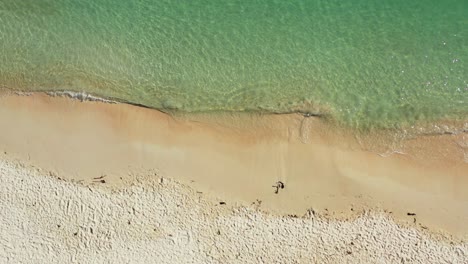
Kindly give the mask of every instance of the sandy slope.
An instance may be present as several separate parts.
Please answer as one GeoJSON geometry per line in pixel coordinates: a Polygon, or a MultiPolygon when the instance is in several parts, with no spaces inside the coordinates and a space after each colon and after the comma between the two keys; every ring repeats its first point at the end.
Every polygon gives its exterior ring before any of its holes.
{"type": "Polygon", "coordinates": [[[468,159],[468,136],[465,132],[436,136],[427,136],[398,140],[375,134],[366,137],[338,130],[317,118],[294,115],[194,115],[173,117],[154,110],[123,104],[81,101],[35,94],[30,96],[4,96],[0,98],[0,263],[312,263],[465,263],[468,259],[468,159]],[[286,186],[276,194],[272,186],[279,180],[286,186]]]}
{"type": "Polygon", "coordinates": [[[174,118],[158,111],[124,104],[111,104],[81,101],[35,94],[31,96],[0,96],[0,150],[12,156],[52,172],[62,178],[87,184],[95,182],[97,177],[105,177],[105,185],[111,188],[125,188],[134,180],[132,174],[156,171],[204,193],[212,194],[228,201],[247,205],[261,200],[261,208],[272,213],[301,215],[310,209],[336,217],[348,218],[363,210],[373,209],[389,211],[400,223],[412,224],[438,232],[446,232],[458,238],[468,239],[468,161],[468,135],[464,133],[438,136],[427,136],[401,141],[394,141],[383,138],[364,139],[339,131],[316,118],[306,118],[300,115],[195,115],[174,118]],[[286,186],[276,195],[272,186],[280,180],[286,186]]]}
{"type": "Polygon", "coordinates": [[[276,216],[258,211],[256,205],[245,207],[228,204],[220,205],[215,197],[199,194],[191,188],[155,174],[139,176],[135,184],[123,190],[112,192],[98,184],[87,187],[50,177],[47,171],[26,167],[4,159],[0,163],[0,263],[7,263],[465,263],[468,258],[468,244],[430,237],[417,229],[397,226],[386,214],[369,213],[351,221],[330,220],[311,213],[301,218],[276,216]]]}

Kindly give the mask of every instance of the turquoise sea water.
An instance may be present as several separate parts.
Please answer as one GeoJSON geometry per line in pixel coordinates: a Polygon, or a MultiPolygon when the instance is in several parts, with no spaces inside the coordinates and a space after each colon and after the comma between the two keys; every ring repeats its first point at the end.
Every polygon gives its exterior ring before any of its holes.
{"type": "Polygon", "coordinates": [[[81,91],[156,108],[193,112],[202,111],[256,111],[280,113],[298,111],[325,114],[354,127],[391,127],[423,121],[433,121],[445,118],[468,118],[468,0],[356,0],[352,1],[332,0],[177,0],[0,0],[0,87],[25,90],[58,90],[81,91]]]}

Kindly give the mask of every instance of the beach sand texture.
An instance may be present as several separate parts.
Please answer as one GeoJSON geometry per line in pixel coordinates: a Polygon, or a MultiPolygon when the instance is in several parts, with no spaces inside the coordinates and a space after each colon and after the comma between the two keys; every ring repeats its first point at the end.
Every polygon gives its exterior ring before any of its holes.
{"type": "Polygon", "coordinates": [[[13,262],[41,259],[95,263],[144,263],[156,258],[161,263],[299,263],[320,262],[339,263],[358,262],[463,263],[467,260],[468,216],[468,137],[466,133],[420,136],[388,145],[388,139],[376,140],[373,146],[363,144],[362,139],[350,133],[339,133],[321,119],[299,115],[243,115],[226,114],[221,117],[207,115],[171,116],[155,110],[124,104],[114,104],[73,100],[68,98],[35,94],[28,96],[3,95],[0,99],[0,144],[2,149],[1,178],[2,234],[0,257],[13,262]],[[283,182],[284,188],[275,193],[276,182],[283,182]]]}
{"type": "Polygon", "coordinates": [[[45,176],[44,171],[28,168],[2,159],[0,163],[0,209],[2,220],[0,224],[0,262],[5,263],[466,263],[468,256],[468,243],[454,242],[432,238],[420,231],[399,226],[386,215],[381,213],[369,213],[350,221],[331,220],[322,216],[310,214],[300,218],[275,216],[257,210],[255,206],[241,207],[219,204],[219,199],[208,198],[185,186],[166,178],[154,175],[150,176],[152,184],[148,184],[148,178],[124,190],[114,192],[95,186],[87,187],[45,176]]]}

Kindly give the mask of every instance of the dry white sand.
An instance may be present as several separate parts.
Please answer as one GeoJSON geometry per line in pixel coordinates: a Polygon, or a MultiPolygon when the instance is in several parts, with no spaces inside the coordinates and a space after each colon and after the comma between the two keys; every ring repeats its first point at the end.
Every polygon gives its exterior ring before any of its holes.
{"type": "Polygon", "coordinates": [[[369,213],[351,221],[328,220],[312,213],[300,218],[275,216],[256,210],[255,204],[249,207],[222,205],[214,197],[207,197],[174,181],[154,175],[141,176],[143,184],[136,184],[123,190],[112,192],[100,186],[85,186],[49,177],[46,171],[23,166],[5,159],[0,161],[0,263],[7,263],[468,263],[468,243],[456,243],[443,239],[437,239],[413,228],[399,226],[383,213],[369,213]]]}

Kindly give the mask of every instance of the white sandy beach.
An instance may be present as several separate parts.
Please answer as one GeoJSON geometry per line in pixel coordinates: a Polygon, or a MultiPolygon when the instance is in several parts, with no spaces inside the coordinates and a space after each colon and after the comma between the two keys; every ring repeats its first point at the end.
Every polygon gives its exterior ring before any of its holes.
{"type": "Polygon", "coordinates": [[[363,147],[361,138],[335,131],[318,118],[305,118],[299,115],[240,116],[222,117],[199,115],[173,117],[154,110],[123,104],[81,101],[35,94],[30,96],[3,95],[0,99],[0,148],[2,155],[0,162],[2,222],[0,228],[0,258],[8,263],[66,262],[89,263],[393,263],[464,263],[468,258],[468,161],[468,135],[463,133],[418,137],[388,144],[388,139],[378,141],[373,147],[363,147]],[[285,186],[275,194],[274,184],[281,181],[285,186]]]}
{"type": "Polygon", "coordinates": [[[330,220],[322,216],[310,214],[300,218],[275,216],[257,210],[255,205],[247,207],[219,204],[220,200],[200,194],[188,187],[158,175],[141,175],[141,182],[114,193],[97,185],[88,187],[52,178],[43,171],[18,165],[1,159],[0,164],[0,203],[2,220],[0,224],[0,263],[7,263],[466,263],[468,256],[468,243],[452,242],[447,239],[437,239],[413,228],[398,226],[388,215],[381,213],[369,213],[350,221],[330,220]]]}

